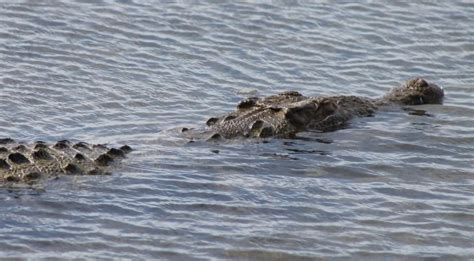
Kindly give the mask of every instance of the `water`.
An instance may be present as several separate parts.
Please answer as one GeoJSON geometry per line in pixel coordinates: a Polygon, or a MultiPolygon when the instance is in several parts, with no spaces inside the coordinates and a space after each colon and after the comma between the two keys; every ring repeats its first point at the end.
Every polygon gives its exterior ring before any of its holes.
{"type": "Polygon", "coordinates": [[[159,3],[152,1],[84,1],[8,1],[0,4],[0,136],[24,141],[70,139],[95,143],[128,144],[137,150],[109,177],[65,177],[28,188],[0,187],[0,248],[2,257],[37,259],[55,257],[64,258],[197,259],[310,260],[328,257],[344,259],[474,259],[474,117],[474,5],[468,1],[409,3],[328,3],[297,2],[219,3],[199,4],[195,2],[159,3]],[[308,95],[352,94],[375,97],[417,75],[445,87],[446,99],[444,105],[416,107],[421,111],[413,113],[398,109],[381,110],[375,117],[355,120],[349,128],[330,133],[304,133],[294,140],[199,142],[188,144],[176,132],[181,126],[198,127],[208,118],[233,110],[236,102],[248,95],[267,95],[286,90],[297,90],[308,95]]]}

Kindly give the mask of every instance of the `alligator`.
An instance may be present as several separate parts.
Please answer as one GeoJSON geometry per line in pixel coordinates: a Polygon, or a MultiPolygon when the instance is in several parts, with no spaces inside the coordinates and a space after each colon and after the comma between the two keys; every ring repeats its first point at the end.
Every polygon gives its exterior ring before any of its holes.
{"type": "MultiPolygon", "coordinates": [[[[402,86],[392,89],[387,95],[375,99],[353,96],[323,96],[309,97],[295,91],[288,91],[263,98],[251,97],[239,102],[235,111],[219,117],[213,117],[207,120],[207,127],[203,132],[185,128],[181,130],[188,137],[196,137],[196,134],[210,134],[210,140],[224,138],[229,139],[238,137],[255,138],[266,138],[270,137],[285,138],[294,138],[298,132],[309,131],[327,132],[339,129],[346,125],[353,118],[373,115],[379,107],[395,104],[404,105],[441,104],[444,96],[443,90],[439,87],[420,78],[416,78],[408,81],[402,86]]],[[[132,149],[126,145],[119,148],[110,148],[102,144],[88,144],[84,142],[73,143],[66,140],[59,141],[54,144],[50,144],[40,141],[30,144],[20,143],[8,138],[0,139],[0,182],[34,182],[44,177],[56,177],[61,174],[77,174],[100,175],[109,174],[109,168],[111,164],[125,157],[132,149]]]]}
{"type": "Polygon", "coordinates": [[[19,183],[17,182],[33,183],[43,178],[49,178],[56,177],[61,174],[76,175],[103,175],[110,174],[109,170],[114,162],[118,162],[128,153],[133,150],[128,145],[124,145],[119,148],[110,148],[103,144],[90,144],[83,142],[73,143],[67,140],[63,140],[50,144],[40,141],[29,144],[21,143],[9,138],[0,139],[0,182],[19,183]]]}
{"type": "Polygon", "coordinates": [[[305,131],[322,132],[333,131],[345,127],[353,118],[372,116],[381,106],[402,105],[442,104],[444,93],[442,88],[421,78],[416,78],[407,81],[404,85],[391,89],[387,94],[379,98],[370,98],[354,96],[317,96],[313,97],[305,96],[296,91],[288,91],[262,98],[252,97],[245,99],[238,103],[236,110],[222,116],[209,118],[206,123],[207,127],[203,132],[183,127],[182,132],[189,138],[193,138],[198,133],[202,136],[205,132],[208,139],[212,140],[225,138],[229,139],[238,137],[259,138],[277,137],[282,138],[294,138],[297,133],[305,131]]]}

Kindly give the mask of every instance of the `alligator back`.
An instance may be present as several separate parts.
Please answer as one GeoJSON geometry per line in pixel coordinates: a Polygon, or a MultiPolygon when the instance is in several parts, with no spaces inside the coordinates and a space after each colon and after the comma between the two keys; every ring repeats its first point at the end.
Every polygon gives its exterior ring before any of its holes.
{"type": "Polygon", "coordinates": [[[232,138],[240,136],[247,137],[256,137],[263,138],[272,136],[276,137],[287,138],[293,137],[298,132],[308,130],[308,126],[323,121],[336,112],[337,106],[334,102],[327,98],[323,97],[306,97],[295,91],[289,91],[259,99],[255,97],[247,99],[239,103],[235,111],[221,117],[211,118],[206,122],[212,132],[225,138],[232,138]]]}
{"type": "Polygon", "coordinates": [[[100,175],[109,174],[108,170],[113,163],[125,157],[126,154],[132,150],[127,144],[119,148],[110,148],[105,145],[99,144],[90,144],[83,142],[74,143],[64,140],[51,144],[39,141],[29,144],[15,142],[14,140],[8,138],[4,139],[0,139],[0,182],[31,182],[43,178],[55,177],[61,174],[78,175],[100,175]]]}

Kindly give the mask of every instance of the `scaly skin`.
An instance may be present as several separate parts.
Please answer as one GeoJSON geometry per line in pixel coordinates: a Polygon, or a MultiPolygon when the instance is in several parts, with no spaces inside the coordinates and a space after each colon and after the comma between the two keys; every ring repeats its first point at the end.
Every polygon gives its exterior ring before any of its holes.
{"type": "MultiPolygon", "coordinates": [[[[207,122],[208,128],[206,132],[211,133],[211,138],[259,137],[263,138],[271,136],[285,138],[294,137],[296,133],[303,131],[318,131],[322,132],[336,130],[348,124],[353,117],[364,117],[373,115],[380,106],[385,106],[394,104],[403,105],[441,104],[444,96],[443,90],[435,84],[431,84],[420,78],[408,80],[405,85],[392,89],[389,93],[381,98],[375,99],[353,96],[308,97],[294,91],[289,91],[263,98],[252,97],[240,102],[235,111],[220,117],[210,118],[207,122]]],[[[192,137],[193,131],[186,135],[192,137]]]]}
{"type": "Polygon", "coordinates": [[[79,175],[83,174],[92,175],[101,175],[108,174],[107,170],[113,161],[123,158],[125,154],[131,151],[130,147],[125,145],[118,149],[112,148],[108,148],[104,145],[91,145],[81,142],[73,144],[68,141],[60,141],[52,145],[47,144],[43,142],[36,142],[32,144],[26,144],[18,143],[11,139],[0,139],[0,182],[32,182],[40,179],[53,177],[62,174],[79,175]]]}

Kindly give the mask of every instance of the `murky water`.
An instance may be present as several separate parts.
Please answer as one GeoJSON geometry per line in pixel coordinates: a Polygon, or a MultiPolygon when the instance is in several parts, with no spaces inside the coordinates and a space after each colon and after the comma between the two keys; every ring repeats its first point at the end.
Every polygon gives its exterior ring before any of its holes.
{"type": "Polygon", "coordinates": [[[96,143],[129,144],[137,150],[109,177],[66,177],[29,188],[0,187],[0,257],[45,258],[222,259],[311,260],[324,257],[363,259],[417,259],[421,258],[474,259],[474,5],[468,1],[409,3],[334,4],[305,2],[213,3],[156,3],[152,1],[5,1],[0,4],[0,136],[24,141],[70,139],[96,143]],[[307,95],[352,94],[375,97],[415,76],[421,76],[444,87],[447,96],[444,105],[416,107],[421,111],[413,113],[398,109],[381,110],[375,117],[355,120],[350,128],[330,133],[304,133],[294,140],[207,142],[186,143],[175,131],[181,126],[200,126],[209,117],[233,110],[237,101],[250,94],[268,95],[287,90],[297,90],[307,95]]]}

